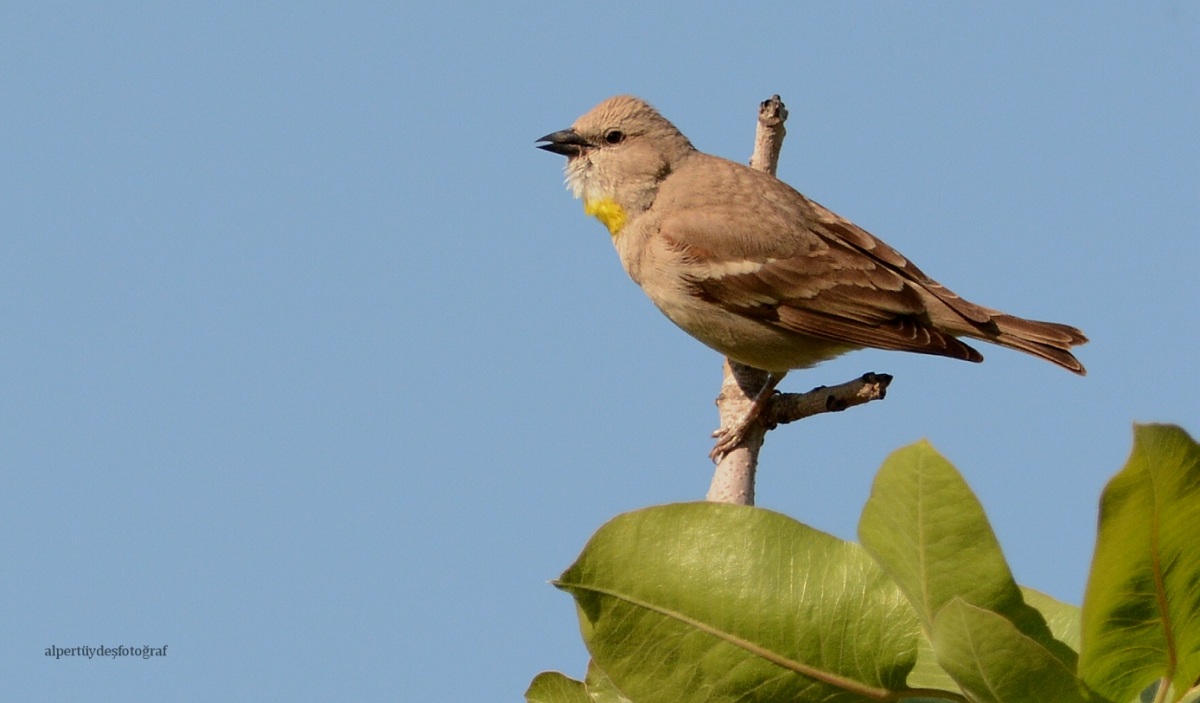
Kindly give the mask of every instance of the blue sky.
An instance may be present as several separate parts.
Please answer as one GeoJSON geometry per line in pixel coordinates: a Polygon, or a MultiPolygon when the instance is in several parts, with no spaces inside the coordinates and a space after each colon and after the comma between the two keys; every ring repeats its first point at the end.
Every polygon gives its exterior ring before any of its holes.
{"type": "Polygon", "coordinates": [[[787,378],[787,391],[840,382],[871,370],[896,376],[886,401],[774,431],[763,454],[758,503],[850,539],[875,470],[891,450],[926,436],[957,465],[982,499],[1019,581],[1078,604],[1090,559],[1099,490],[1129,453],[1132,421],[1172,421],[1200,434],[1196,260],[1200,260],[1200,12],[1192,2],[951,4],[817,3],[527,4],[499,6],[406,3],[6,4],[0,11],[0,224],[0,552],[5,562],[1,692],[7,700],[515,700],[542,668],[582,675],[586,660],[569,598],[549,586],[599,525],[622,510],[704,497],[721,359],[670,325],[623,274],[606,232],[562,188],[562,161],[533,145],[612,93],[635,93],[652,102],[702,149],[744,162],[750,153],[757,103],[778,92],[791,110],[779,176],[879,236],[966,298],[1016,314],[1077,324],[1093,339],[1079,354],[1091,374],[1081,379],[1034,358],[985,345],[986,364],[865,351],[787,378]],[[165,645],[165,659],[46,659],[45,647],[165,645]]]}

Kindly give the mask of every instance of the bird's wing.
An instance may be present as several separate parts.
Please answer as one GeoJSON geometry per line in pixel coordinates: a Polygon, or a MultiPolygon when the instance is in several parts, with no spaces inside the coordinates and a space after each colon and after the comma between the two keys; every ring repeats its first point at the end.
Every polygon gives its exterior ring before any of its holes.
{"type": "Polygon", "coordinates": [[[920,287],[923,291],[939,301],[970,323],[985,327],[992,327],[994,311],[964,300],[927,275],[900,253],[870,233],[819,204],[800,195],[812,213],[812,219],[817,225],[817,232],[826,239],[836,239],[895,271],[911,283],[920,287]]]}
{"type": "Polygon", "coordinates": [[[816,337],[863,346],[941,355],[974,361],[982,360],[981,354],[941,329],[931,315],[929,297],[945,302],[945,306],[976,324],[990,322],[988,311],[958,298],[927,277],[897,252],[868,233],[788,189],[790,196],[755,222],[751,232],[737,226],[736,208],[709,207],[678,211],[660,221],[659,236],[684,264],[684,274],[694,294],[727,310],[816,337]]]}

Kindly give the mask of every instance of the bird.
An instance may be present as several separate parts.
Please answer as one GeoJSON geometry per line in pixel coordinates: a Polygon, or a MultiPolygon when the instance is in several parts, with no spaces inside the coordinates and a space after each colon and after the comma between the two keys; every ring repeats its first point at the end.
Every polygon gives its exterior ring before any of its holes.
{"type": "Polygon", "coordinates": [[[890,245],[765,172],[698,150],[682,132],[646,101],[627,94],[606,99],[577,119],[571,127],[536,139],[538,148],[566,157],[566,185],[585,209],[607,228],[625,271],[669,320],[699,341],[733,361],[768,372],[767,382],[741,420],[715,433],[714,460],[737,444],[788,371],[809,368],[850,351],[865,348],[905,351],[979,362],[984,356],[962,339],[980,340],[1032,354],[1082,376],[1086,369],[1069,350],[1088,341],[1083,332],[1070,325],[1025,319],[969,302],[938,283],[890,245]]]}

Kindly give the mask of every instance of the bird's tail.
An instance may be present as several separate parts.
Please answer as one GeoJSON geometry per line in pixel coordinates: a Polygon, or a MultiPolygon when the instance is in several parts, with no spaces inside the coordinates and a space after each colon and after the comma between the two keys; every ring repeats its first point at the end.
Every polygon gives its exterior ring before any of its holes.
{"type": "Polygon", "coordinates": [[[1025,319],[1001,313],[992,315],[991,321],[996,326],[978,338],[1038,356],[1080,375],[1086,375],[1086,369],[1069,351],[1071,347],[1085,343],[1089,341],[1082,331],[1074,327],[1063,324],[1025,319]]]}

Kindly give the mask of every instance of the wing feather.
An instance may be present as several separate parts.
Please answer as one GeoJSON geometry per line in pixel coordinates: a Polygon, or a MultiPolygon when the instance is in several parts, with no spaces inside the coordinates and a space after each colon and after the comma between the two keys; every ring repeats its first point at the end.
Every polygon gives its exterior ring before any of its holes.
{"type": "MultiPolygon", "coordinates": [[[[907,260],[868,234],[857,236],[858,242],[848,241],[814,220],[791,236],[772,236],[770,245],[757,244],[758,252],[738,251],[739,257],[731,259],[719,248],[727,236],[739,241],[729,217],[710,210],[677,214],[661,222],[660,235],[688,266],[687,278],[695,294],[730,311],[772,323],[792,331],[834,341],[863,346],[934,354],[976,361],[983,357],[974,349],[938,329],[930,317],[921,281],[912,279],[913,268],[897,267],[893,262],[907,264],[907,260]],[[855,244],[877,242],[873,249],[867,252],[855,244]]],[[[796,230],[795,220],[785,233],[796,230]]]]}
{"type": "Polygon", "coordinates": [[[1035,354],[1081,374],[1084,369],[1068,350],[1087,338],[1075,327],[1016,318],[965,300],[935,281],[892,247],[773,177],[717,157],[696,153],[685,167],[688,178],[667,178],[657,196],[657,235],[673,253],[692,294],[729,311],[807,335],[855,345],[942,355],[975,361],[983,357],[956,337],[973,337],[1035,354]]]}

